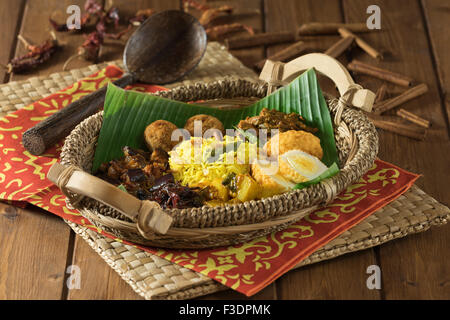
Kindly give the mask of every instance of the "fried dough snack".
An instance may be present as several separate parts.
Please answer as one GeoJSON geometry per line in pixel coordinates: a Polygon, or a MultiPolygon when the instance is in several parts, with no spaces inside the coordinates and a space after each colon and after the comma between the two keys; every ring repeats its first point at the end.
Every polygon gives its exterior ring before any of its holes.
{"type": "Polygon", "coordinates": [[[213,116],[202,114],[198,114],[188,119],[186,123],[184,128],[192,135],[190,136],[194,136],[194,122],[197,121],[201,121],[202,125],[202,133],[201,131],[202,137],[206,131],[210,129],[217,129],[223,134],[225,130],[223,124],[220,120],[213,116]]]}
{"type": "Polygon", "coordinates": [[[256,162],[251,165],[252,176],[261,187],[261,198],[269,197],[278,194],[280,194],[289,190],[289,185],[284,185],[279,182],[285,182],[281,176],[278,176],[278,180],[282,180],[278,182],[276,178],[277,176],[278,170],[276,166],[272,164],[268,165],[264,165],[260,162],[256,162]],[[274,175],[267,173],[269,172],[274,173],[274,175]]]}
{"type": "Polygon", "coordinates": [[[289,130],[289,131],[279,133],[273,137],[265,144],[264,149],[269,156],[272,155],[272,141],[277,141],[278,137],[279,148],[277,153],[275,147],[273,151],[279,155],[281,155],[291,150],[300,150],[310,154],[318,158],[318,159],[322,159],[323,155],[323,151],[320,144],[320,139],[308,132],[304,131],[289,130]]]}
{"type": "Polygon", "coordinates": [[[161,149],[167,152],[171,151],[180,141],[172,141],[171,139],[173,131],[178,129],[176,125],[168,121],[164,120],[157,120],[146,127],[144,134],[146,144],[151,151],[158,149],[161,149]]]}

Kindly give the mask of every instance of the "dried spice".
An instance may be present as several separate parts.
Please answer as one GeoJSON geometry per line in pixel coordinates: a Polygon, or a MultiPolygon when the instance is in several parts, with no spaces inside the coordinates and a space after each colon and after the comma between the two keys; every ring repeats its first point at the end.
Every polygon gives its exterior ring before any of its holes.
{"type": "Polygon", "coordinates": [[[110,22],[112,21],[114,23],[114,27],[117,29],[119,27],[119,23],[120,19],[119,12],[118,8],[114,7],[113,7],[109,9],[106,15],[107,20],[110,22]]]}
{"type": "MultiPolygon", "coordinates": [[[[91,20],[92,17],[100,18],[103,14],[103,6],[94,0],[86,0],[84,7],[85,12],[80,19],[80,27],[82,31],[91,20]]],[[[58,23],[51,18],[49,18],[49,21],[54,30],[60,32],[66,32],[70,31],[66,23],[58,23]]],[[[113,16],[115,15],[111,14],[113,16]]]]}
{"type": "Polygon", "coordinates": [[[207,26],[215,19],[223,13],[230,14],[233,12],[233,8],[230,6],[226,5],[218,8],[209,8],[203,11],[203,12],[199,20],[199,21],[202,25],[207,26]]]}
{"type": "Polygon", "coordinates": [[[107,38],[118,40],[131,30],[132,26],[130,25],[124,30],[114,33],[108,32],[108,26],[113,25],[114,30],[118,30],[120,19],[119,10],[115,7],[105,10],[104,6],[98,3],[94,0],[88,0],[85,5],[86,14],[84,16],[84,26],[93,16],[96,20],[96,26],[95,30],[87,35],[84,42],[77,50],[77,54],[69,58],[65,63],[62,70],[66,70],[69,63],[78,57],[82,57],[86,60],[96,62],[98,61],[104,41],[107,38]]]}
{"type": "Polygon", "coordinates": [[[33,45],[28,43],[23,37],[19,35],[19,39],[24,43],[28,51],[28,53],[24,55],[17,57],[13,59],[7,64],[6,68],[8,73],[22,73],[34,68],[40,65],[49,60],[54,53],[59,49],[59,45],[55,35],[52,31],[52,38],[47,40],[39,45],[33,45]]]}
{"type": "MultiPolygon", "coordinates": [[[[91,23],[95,23],[95,30],[87,35],[82,45],[78,48],[77,53],[69,58],[63,66],[63,70],[66,70],[70,62],[76,58],[81,57],[89,61],[98,62],[105,39],[110,39],[119,40],[131,30],[132,26],[139,26],[148,18],[156,12],[150,8],[137,11],[134,17],[128,20],[128,27],[120,32],[117,32],[120,20],[119,10],[115,6],[105,10],[104,4],[99,1],[93,0],[87,0],[84,7],[85,12],[81,18],[81,31],[86,30],[86,26],[91,23]],[[111,24],[115,32],[107,30],[111,24]]],[[[210,40],[216,40],[228,34],[244,30],[250,34],[254,34],[254,30],[250,27],[239,23],[232,23],[220,25],[214,25],[214,21],[220,16],[232,14],[234,9],[229,4],[214,8],[194,0],[182,0],[186,11],[190,8],[200,11],[201,15],[199,22],[203,25],[210,40]]],[[[50,18],[50,23],[54,29],[59,32],[66,32],[70,31],[66,24],[60,24],[50,18]]]]}
{"type": "Polygon", "coordinates": [[[183,3],[184,11],[188,11],[190,9],[188,8],[193,8],[199,11],[205,11],[211,8],[207,5],[194,0],[183,0],[183,3]]]}
{"type": "Polygon", "coordinates": [[[56,21],[51,18],[49,18],[49,21],[54,30],[58,32],[65,32],[69,31],[68,27],[66,23],[60,24],[56,22],[56,21]]]}
{"type": "Polygon", "coordinates": [[[84,7],[85,11],[89,14],[100,14],[98,13],[104,10],[103,5],[98,3],[96,0],[87,0],[84,7]]]}
{"type": "Polygon", "coordinates": [[[84,57],[84,59],[91,61],[95,61],[98,59],[101,46],[103,44],[104,40],[103,34],[100,33],[96,31],[94,31],[88,35],[82,45],[78,50],[78,55],[80,55],[84,57]]]}
{"type": "MultiPolygon", "coordinates": [[[[57,22],[51,18],[49,18],[49,21],[54,30],[58,32],[66,32],[70,31],[70,30],[67,25],[67,23],[61,23],[61,24],[57,22]]],[[[84,14],[80,19],[80,29],[83,30],[90,21],[91,15],[89,14],[84,14]]]]}
{"type": "Polygon", "coordinates": [[[208,28],[205,30],[210,40],[215,40],[227,34],[232,33],[243,30],[248,32],[251,36],[252,35],[254,34],[254,30],[250,27],[239,23],[232,23],[234,24],[230,24],[220,25],[208,28]]]}
{"type": "Polygon", "coordinates": [[[243,24],[237,23],[225,24],[217,25],[213,25],[215,19],[221,15],[225,14],[229,15],[233,13],[233,7],[226,5],[221,6],[217,8],[213,8],[205,4],[198,2],[194,0],[183,0],[184,9],[187,11],[192,8],[202,13],[198,21],[203,25],[208,36],[210,40],[216,40],[221,37],[227,34],[232,33],[243,30],[253,35],[255,31],[251,27],[243,24]]]}
{"type": "Polygon", "coordinates": [[[151,9],[143,9],[145,10],[141,10],[137,11],[136,15],[129,20],[129,23],[134,26],[139,26],[148,18],[155,13],[155,10],[151,9]]]}

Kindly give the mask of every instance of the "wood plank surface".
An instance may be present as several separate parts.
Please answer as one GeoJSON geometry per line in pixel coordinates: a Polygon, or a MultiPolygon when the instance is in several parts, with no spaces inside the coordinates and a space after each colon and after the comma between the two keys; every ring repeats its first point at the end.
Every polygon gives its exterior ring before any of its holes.
{"type": "Polygon", "coordinates": [[[72,264],[79,267],[81,275],[81,281],[79,290],[75,288],[68,291],[67,299],[74,300],[130,300],[134,299],[138,300],[142,299],[104,260],[88,245],[84,239],[77,235],[75,242],[72,264]]]}
{"type": "MultiPolygon", "coordinates": [[[[25,0],[21,0],[17,1],[0,1],[0,20],[2,24],[2,35],[0,38],[0,64],[5,65],[10,61],[14,54],[14,46],[17,40],[17,32],[19,28],[22,21],[21,17],[24,9],[25,0]]],[[[4,68],[0,66],[0,82],[6,82],[9,80],[9,76],[4,68]]]]}
{"type": "MultiPolygon", "coordinates": [[[[380,299],[379,291],[367,289],[366,282],[367,275],[365,271],[368,266],[377,263],[373,249],[353,254],[289,272],[277,281],[278,299],[380,299]]],[[[313,22],[343,22],[339,1],[327,0],[327,10],[323,10],[323,3],[319,1],[307,0],[293,0],[285,1],[265,0],[265,15],[267,31],[296,30],[302,23],[313,22]],[[280,20],[281,12],[283,18],[280,20]]],[[[335,41],[339,40],[339,37],[321,37],[309,41],[311,48],[315,48],[319,51],[323,51],[335,41]]],[[[333,86],[331,82],[321,78],[321,86],[325,92],[329,92],[333,86]]],[[[267,49],[269,55],[282,46],[274,46],[267,49]]]]}
{"type": "Polygon", "coordinates": [[[0,202],[0,299],[61,299],[63,295],[67,256],[69,252],[70,229],[60,218],[46,211],[37,209],[20,209],[0,202]]]}
{"type": "Polygon", "coordinates": [[[422,0],[421,4],[424,12],[425,21],[428,31],[428,35],[436,66],[437,74],[439,78],[441,93],[441,99],[445,107],[445,111],[447,116],[447,125],[450,121],[450,59],[449,55],[450,47],[450,35],[449,31],[450,27],[450,2],[446,0],[422,0]]]}
{"type": "Polygon", "coordinates": [[[367,279],[370,275],[366,273],[367,267],[378,264],[372,249],[368,249],[360,252],[351,253],[334,259],[307,266],[291,271],[278,280],[277,284],[278,292],[278,298],[282,300],[305,299],[313,299],[317,300],[330,299],[332,300],[337,299],[341,300],[350,299],[354,299],[375,300],[380,299],[380,290],[374,289],[368,289],[366,284],[367,279]]]}
{"type": "MultiPolygon", "coordinates": [[[[28,0],[26,3],[19,34],[32,44],[40,44],[51,37],[50,32],[53,30],[48,21],[50,16],[62,24],[67,18],[66,10],[69,5],[78,5],[83,9],[85,0],[63,0],[59,1],[49,0],[28,0]]],[[[84,40],[83,34],[74,32],[56,32],[57,38],[61,45],[61,49],[52,56],[51,60],[27,73],[19,74],[13,74],[11,80],[16,81],[25,80],[32,76],[47,75],[56,72],[62,72],[64,63],[67,59],[75,53],[84,40]]],[[[15,56],[21,55],[27,52],[23,43],[17,42],[15,56]]],[[[70,66],[76,68],[80,68],[93,63],[79,60],[75,60],[70,66]]]]}
{"type": "MultiPolygon", "coordinates": [[[[379,0],[375,2],[380,7],[382,16],[382,32],[365,34],[364,39],[387,53],[380,64],[363,52],[356,57],[362,61],[380,66],[384,68],[411,76],[418,82],[427,83],[430,92],[402,106],[408,110],[432,121],[432,129],[425,141],[417,141],[380,130],[380,148],[379,157],[411,171],[424,174],[417,184],[426,192],[449,206],[450,192],[448,185],[448,174],[450,167],[447,154],[450,149],[446,121],[441,103],[439,88],[422,17],[421,8],[418,1],[407,1],[408,11],[406,15],[404,2],[396,1],[379,0]]],[[[448,288],[450,251],[450,226],[439,227],[424,234],[408,237],[402,240],[390,242],[379,247],[380,260],[383,279],[383,295],[387,299],[449,298],[448,288]]],[[[352,1],[344,0],[343,5],[346,22],[360,22],[368,6],[375,3],[371,0],[352,1]]],[[[356,78],[365,87],[366,78],[356,78]]]]}
{"type": "MultiPolygon", "coordinates": [[[[324,12],[322,3],[313,0],[287,1],[280,2],[272,0],[265,0],[265,24],[268,32],[289,30],[294,31],[299,28],[302,24],[312,22],[342,22],[342,17],[339,0],[327,0],[327,10],[324,12]]],[[[303,54],[315,52],[323,52],[340,39],[340,36],[326,35],[316,37],[310,37],[301,40],[306,44],[307,48],[303,54]]],[[[319,75],[320,84],[323,91],[333,95],[337,95],[334,84],[327,78],[319,75]]],[[[290,42],[285,44],[273,45],[266,47],[266,56],[270,56],[292,44],[290,42]]],[[[343,58],[340,56],[339,61],[344,62],[343,58]]]]}
{"type": "Polygon", "coordinates": [[[268,286],[259,292],[252,296],[250,298],[236,291],[229,289],[208,295],[196,298],[199,300],[278,300],[277,293],[277,282],[268,286]]]}
{"type": "MultiPolygon", "coordinates": [[[[215,1],[208,1],[207,5],[213,8],[224,6],[229,6],[233,8],[233,14],[229,15],[224,14],[215,19],[211,24],[211,26],[219,26],[221,25],[238,23],[253,28],[256,33],[264,32],[262,0],[248,0],[244,1],[234,0],[217,0],[215,1]]],[[[264,47],[256,47],[252,48],[230,50],[230,52],[245,65],[250,68],[253,69],[255,63],[264,58],[264,47]]],[[[218,38],[217,41],[222,42],[226,38],[234,38],[248,35],[248,32],[244,31],[238,31],[218,38]]],[[[187,12],[200,19],[201,13],[197,10],[190,8],[187,12]]]]}

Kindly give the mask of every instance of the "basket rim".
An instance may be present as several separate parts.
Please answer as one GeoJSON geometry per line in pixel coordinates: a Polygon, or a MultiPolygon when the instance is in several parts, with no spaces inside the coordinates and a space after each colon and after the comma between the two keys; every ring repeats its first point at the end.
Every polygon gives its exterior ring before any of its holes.
{"type": "MultiPolygon", "coordinates": [[[[329,179],[324,180],[319,183],[300,190],[293,190],[267,198],[236,204],[228,204],[217,207],[203,206],[198,208],[176,209],[164,210],[174,218],[173,227],[192,228],[206,228],[211,226],[211,222],[220,222],[218,226],[237,226],[271,220],[274,216],[269,215],[264,219],[265,211],[277,211],[277,216],[287,216],[292,212],[317,205],[322,206],[333,199],[350,184],[356,181],[373,165],[378,151],[378,136],[375,128],[368,118],[360,111],[347,108],[342,112],[342,119],[354,132],[358,140],[358,149],[355,156],[351,161],[341,168],[337,175],[329,179]],[[247,212],[259,213],[259,218],[252,221],[240,214],[242,211],[247,212]],[[187,216],[195,216],[198,220],[195,225],[185,221],[187,216]],[[304,202],[309,205],[303,206],[297,205],[304,202]],[[230,219],[228,215],[236,217],[230,219]]],[[[265,96],[266,84],[239,79],[227,79],[209,83],[198,83],[194,85],[176,87],[167,91],[159,91],[156,95],[183,101],[208,100],[208,98],[220,99],[229,96],[235,97],[240,96],[247,97],[251,96],[261,98],[265,96]]],[[[67,138],[61,153],[61,163],[76,165],[71,158],[71,139],[82,136],[85,129],[93,126],[94,122],[103,121],[103,110],[86,119],[73,130],[67,138]]],[[[334,114],[335,106],[331,103],[327,103],[330,113],[334,114]]],[[[112,218],[94,210],[96,215],[112,218]]],[[[126,222],[122,219],[115,219],[119,221],[126,222]]]]}

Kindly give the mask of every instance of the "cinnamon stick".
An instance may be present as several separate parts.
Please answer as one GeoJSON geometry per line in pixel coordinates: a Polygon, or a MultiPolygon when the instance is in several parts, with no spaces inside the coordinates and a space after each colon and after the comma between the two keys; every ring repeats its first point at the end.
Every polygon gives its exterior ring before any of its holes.
{"type": "Polygon", "coordinates": [[[312,23],[306,23],[300,26],[298,30],[298,35],[314,35],[333,34],[337,34],[339,28],[344,28],[348,30],[356,33],[367,32],[372,31],[367,28],[366,23],[332,23],[314,22],[312,23]]]}
{"type": "MultiPolygon", "coordinates": [[[[292,59],[298,56],[305,51],[308,47],[303,41],[299,41],[284,49],[266,58],[273,61],[279,61],[284,62],[288,60],[292,59]]],[[[260,69],[262,69],[266,61],[266,59],[263,59],[254,65],[260,69]]]]}
{"type": "Polygon", "coordinates": [[[374,114],[380,114],[392,109],[400,105],[417,97],[422,95],[428,91],[428,88],[426,84],[421,84],[412,88],[393,98],[378,103],[374,105],[374,114]]]}
{"type": "Polygon", "coordinates": [[[410,125],[395,121],[391,120],[384,119],[384,117],[376,116],[370,114],[367,115],[377,128],[379,128],[404,136],[419,140],[424,140],[426,136],[426,128],[420,127],[414,125],[410,125]]]}
{"type": "Polygon", "coordinates": [[[354,41],[354,37],[350,36],[346,37],[344,37],[334,44],[327,50],[324,53],[334,58],[338,57],[351,46],[354,41]]]}
{"type": "Polygon", "coordinates": [[[376,93],[375,100],[375,101],[373,102],[378,103],[384,100],[387,94],[387,87],[386,83],[383,83],[378,89],[376,93]]]}
{"type": "Polygon", "coordinates": [[[339,28],[338,31],[342,37],[353,36],[355,39],[356,44],[367,53],[371,56],[377,59],[383,59],[382,54],[375,49],[365,41],[359,37],[352,33],[352,32],[345,28],[339,28]]]}
{"type": "Polygon", "coordinates": [[[384,69],[368,64],[362,62],[354,59],[347,66],[349,70],[357,72],[363,74],[369,75],[401,86],[408,87],[412,84],[413,80],[411,77],[407,76],[384,69]]]}
{"type": "Polygon", "coordinates": [[[268,45],[280,43],[293,42],[297,39],[296,32],[290,31],[280,31],[278,32],[259,33],[257,34],[244,36],[235,38],[225,39],[225,44],[228,49],[236,49],[245,48],[263,45],[268,45]]]}
{"type": "Polygon", "coordinates": [[[430,126],[430,122],[427,120],[426,120],[415,114],[403,109],[399,109],[397,112],[397,115],[407,120],[420,126],[425,128],[429,128],[430,126]]]}

